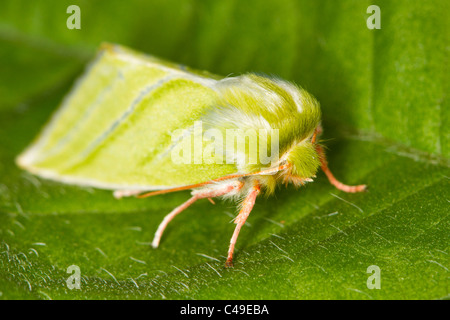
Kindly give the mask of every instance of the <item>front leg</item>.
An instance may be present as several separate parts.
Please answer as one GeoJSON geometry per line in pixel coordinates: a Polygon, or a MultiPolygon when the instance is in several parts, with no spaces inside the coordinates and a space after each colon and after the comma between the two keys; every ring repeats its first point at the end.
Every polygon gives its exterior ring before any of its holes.
{"type": "Polygon", "coordinates": [[[327,177],[330,183],[336,187],[338,189],[348,193],[353,193],[362,192],[366,190],[368,186],[364,185],[357,185],[353,186],[347,185],[343,183],[336,179],[328,167],[328,165],[323,147],[319,145],[316,145],[315,147],[318,154],[320,158],[321,163],[321,167],[323,171],[327,177]]]}
{"type": "Polygon", "coordinates": [[[324,149],[320,144],[317,144],[317,139],[322,134],[323,130],[322,126],[319,124],[316,128],[313,135],[311,139],[311,143],[315,144],[315,149],[319,156],[321,164],[321,168],[327,177],[330,183],[338,189],[348,193],[353,193],[365,191],[368,187],[365,185],[359,185],[353,186],[347,185],[343,183],[336,179],[329,168],[324,149]]]}

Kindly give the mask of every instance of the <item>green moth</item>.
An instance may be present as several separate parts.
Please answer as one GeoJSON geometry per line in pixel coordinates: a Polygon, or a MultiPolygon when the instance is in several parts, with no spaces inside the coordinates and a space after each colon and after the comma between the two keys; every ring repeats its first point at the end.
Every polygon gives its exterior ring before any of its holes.
{"type": "Polygon", "coordinates": [[[313,96],[301,88],[282,79],[254,74],[223,78],[194,70],[133,51],[118,45],[105,44],[37,138],[17,159],[17,164],[22,168],[41,177],[71,184],[114,190],[114,197],[132,196],[145,197],[182,190],[191,190],[191,198],[166,216],[156,231],[152,245],[156,248],[167,225],[174,217],[199,199],[231,198],[240,203],[240,210],[234,221],[236,226],[230,242],[226,266],[231,266],[236,240],[260,193],[273,193],[277,185],[292,183],[298,186],[311,181],[320,166],[334,186],[346,192],[359,192],[365,190],[365,185],[349,186],[336,180],[328,168],[323,148],[319,143],[321,114],[319,104],[313,96]]]}

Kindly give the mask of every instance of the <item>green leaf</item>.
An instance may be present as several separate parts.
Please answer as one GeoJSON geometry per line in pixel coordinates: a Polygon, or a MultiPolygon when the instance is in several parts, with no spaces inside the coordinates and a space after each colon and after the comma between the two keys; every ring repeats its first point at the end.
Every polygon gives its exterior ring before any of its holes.
{"type": "Polygon", "coordinates": [[[66,25],[68,1],[10,1],[2,1],[0,15],[0,195],[0,297],[4,299],[427,299],[448,298],[450,138],[449,125],[449,1],[377,1],[381,11],[381,30],[369,30],[366,25],[368,1],[235,1],[110,1],[106,2],[76,1],[81,9],[81,30],[68,30],[66,25]],[[189,194],[184,192],[146,199],[114,199],[109,191],[70,186],[40,179],[17,168],[13,160],[33,139],[58,105],[102,41],[115,42],[197,68],[224,75],[253,71],[275,74],[299,84],[314,94],[322,104],[330,167],[339,179],[348,184],[367,183],[370,191],[360,194],[346,194],[333,188],[321,172],[315,182],[299,189],[281,187],[273,197],[259,199],[238,239],[234,268],[224,269],[225,255],[234,226],[230,221],[236,213],[235,203],[199,201],[170,224],[157,251],[148,246],[160,221],[168,212],[188,198],[189,194]],[[78,265],[81,273],[81,289],[69,289],[67,267],[78,265]],[[379,266],[381,289],[368,289],[369,266],[379,266]]]}

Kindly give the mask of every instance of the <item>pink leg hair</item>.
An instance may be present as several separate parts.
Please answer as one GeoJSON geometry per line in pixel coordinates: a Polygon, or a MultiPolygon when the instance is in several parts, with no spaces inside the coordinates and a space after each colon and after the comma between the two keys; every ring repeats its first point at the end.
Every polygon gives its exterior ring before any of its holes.
{"type": "Polygon", "coordinates": [[[192,197],[187,201],[181,205],[177,207],[171,212],[167,215],[166,215],[156,231],[152,244],[153,248],[157,248],[159,246],[160,240],[165,229],[171,220],[177,215],[193,204],[196,200],[206,198],[211,198],[221,196],[240,189],[242,187],[242,183],[234,181],[233,183],[225,185],[223,187],[215,189],[207,188],[204,190],[194,191],[192,197]]]}
{"type": "Polygon", "coordinates": [[[316,145],[316,151],[318,152],[320,159],[321,163],[321,167],[324,172],[326,175],[330,183],[336,187],[336,188],[345,192],[352,193],[361,192],[366,190],[367,186],[365,185],[360,185],[352,186],[346,185],[337,180],[331,172],[329,168],[328,169],[328,164],[326,158],[325,153],[321,145],[316,145]]]}
{"type": "Polygon", "coordinates": [[[233,254],[236,242],[240,231],[242,227],[246,221],[249,215],[252,210],[256,200],[256,198],[260,192],[260,186],[257,184],[255,184],[245,199],[242,205],[242,208],[239,213],[234,222],[236,225],[234,232],[230,241],[230,247],[229,245],[228,255],[225,266],[228,267],[233,267],[232,259],[233,261],[233,254]]]}
{"type": "Polygon", "coordinates": [[[135,196],[143,192],[142,190],[116,190],[113,192],[113,196],[117,199],[121,199],[122,197],[126,197],[135,196]]]}

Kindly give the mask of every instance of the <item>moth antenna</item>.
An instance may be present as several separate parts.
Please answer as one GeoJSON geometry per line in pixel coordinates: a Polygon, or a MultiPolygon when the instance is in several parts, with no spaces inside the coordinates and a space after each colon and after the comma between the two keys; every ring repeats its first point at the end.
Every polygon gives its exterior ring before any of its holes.
{"type": "Polygon", "coordinates": [[[225,176],[212,180],[196,184],[160,190],[142,194],[137,196],[137,198],[144,198],[157,195],[186,190],[198,188],[203,186],[217,182],[240,178],[245,177],[259,175],[271,175],[276,173],[287,168],[290,164],[284,164],[277,167],[267,169],[252,173],[240,174],[233,174],[225,176]]]}
{"type": "Polygon", "coordinates": [[[135,196],[138,198],[144,198],[157,195],[163,194],[180,191],[198,188],[211,183],[213,182],[202,182],[204,183],[195,184],[179,187],[154,191],[142,194],[135,196]]]}

